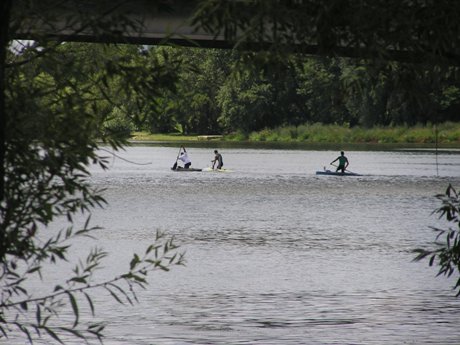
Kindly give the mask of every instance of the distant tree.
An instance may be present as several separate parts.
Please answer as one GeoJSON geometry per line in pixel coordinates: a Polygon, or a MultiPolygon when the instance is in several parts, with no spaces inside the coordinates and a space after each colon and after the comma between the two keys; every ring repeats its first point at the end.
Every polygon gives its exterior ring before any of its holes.
{"type": "Polygon", "coordinates": [[[181,55],[182,65],[178,79],[177,87],[177,91],[168,95],[170,102],[167,109],[171,111],[176,121],[180,126],[184,134],[194,133],[198,134],[221,133],[221,127],[218,121],[220,114],[220,110],[217,104],[216,99],[218,92],[229,73],[228,69],[231,65],[231,52],[222,50],[209,49],[177,48],[175,54],[181,55]]]}
{"type": "Polygon", "coordinates": [[[340,60],[321,58],[309,58],[298,68],[299,74],[299,84],[298,93],[305,100],[306,112],[304,122],[341,123],[347,122],[348,117],[345,105],[345,95],[341,81],[341,73],[340,60]]]}
{"type": "Polygon", "coordinates": [[[235,59],[232,63],[232,73],[223,83],[218,93],[217,100],[221,113],[219,121],[225,132],[239,131],[248,132],[273,127],[294,122],[301,123],[304,103],[298,92],[299,86],[299,81],[292,61],[286,61],[280,62],[266,54],[256,54],[248,52],[235,54],[235,59]]]}
{"type": "Polygon", "coordinates": [[[256,71],[242,73],[237,77],[233,78],[226,83],[221,90],[218,99],[219,104],[222,110],[220,121],[223,127],[228,131],[236,130],[238,129],[247,132],[254,130],[260,130],[266,127],[270,127],[275,125],[276,117],[273,104],[275,98],[273,85],[269,81],[265,79],[263,75],[256,71]]]}

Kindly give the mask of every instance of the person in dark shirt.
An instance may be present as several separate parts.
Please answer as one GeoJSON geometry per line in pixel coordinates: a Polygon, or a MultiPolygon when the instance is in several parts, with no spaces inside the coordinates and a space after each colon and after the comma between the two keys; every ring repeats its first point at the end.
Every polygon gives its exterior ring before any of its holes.
{"type": "Polygon", "coordinates": [[[219,152],[218,154],[218,150],[214,150],[215,157],[214,160],[210,161],[213,163],[212,168],[213,170],[216,164],[217,164],[217,169],[221,169],[223,166],[223,161],[222,156],[219,152]]]}
{"type": "Polygon", "coordinates": [[[340,169],[342,173],[345,173],[345,171],[349,164],[349,162],[343,151],[341,151],[341,155],[338,157],[333,161],[329,164],[333,165],[334,162],[339,161],[339,164],[336,170],[337,173],[340,169]]]}

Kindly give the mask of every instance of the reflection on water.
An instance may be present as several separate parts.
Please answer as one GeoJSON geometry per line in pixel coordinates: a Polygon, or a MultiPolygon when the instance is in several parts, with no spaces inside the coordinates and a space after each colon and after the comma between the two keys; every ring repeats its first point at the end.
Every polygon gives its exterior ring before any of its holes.
{"type": "MultiPolygon", "coordinates": [[[[419,344],[460,344],[460,335],[458,329],[460,300],[454,297],[451,280],[435,277],[436,271],[425,263],[414,263],[412,249],[432,242],[433,234],[427,227],[439,222],[429,214],[438,205],[434,195],[443,191],[449,182],[460,188],[460,153],[443,153],[438,156],[438,177],[433,152],[374,152],[352,151],[346,153],[351,162],[350,169],[366,176],[359,177],[315,176],[315,172],[334,159],[339,152],[311,151],[222,149],[225,165],[232,173],[176,173],[169,170],[178,152],[172,147],[134,147],[122,154],[125,158],[139,163],[152,161],[151,165],[134,165],[116,158],[109,172],[94,171],[93,184],[107,189],[105,194],[110,206],[93,214],[93,223],[105,227],[98,233],[99,243],[112,253],[104,275],[116,273],[120,263],[126,262],[132,252],[145,247],[158,228],[176,236],[186,252],[187,265],[166,274],[155,275],[148,289],[140,293],[141,304],[123,308],[104,296],[99,296],[98,317],[109,321],[106,344],[419,344]]],[[[189,151],[194,167],[207,167],[212,159],[212,149],[192,147],[189,151]]],[[[89,242],[74,249],[86,252],[89,242]]]]}

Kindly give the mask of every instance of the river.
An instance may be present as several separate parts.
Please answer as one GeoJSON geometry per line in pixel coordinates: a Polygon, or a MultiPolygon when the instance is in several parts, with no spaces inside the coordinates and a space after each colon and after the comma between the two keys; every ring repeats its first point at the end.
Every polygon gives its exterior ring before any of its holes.
{"type": "MultiPolygon", "coordinates": [[[[174,236],[186,255],[187,265],[153,275],[147,289],[139,292],[140,303],[133,306],[121,306],[105,295],[97,295],[96,317],[108,321],[105,345],[300,344],[460,344],[460,300],[452,289],[453,280],[436,276],[437,270],[425,262],[413,262],[415,248],[430,246],[435,236],[429,225],[446,225],[430,213],[440,204],[433,195],[444,192],[449,183],[460,190],[460,152],[455,150],[435,152],[420,150],[365,151],[346,151],[351,171],[364,175],[357,177],[317,176],[314,171],[322,169],[338,156],[338,151],[265,149],[221,148],[225,166],[231,172],[221,173],[209,172],[179,173],[171,171],[178,147],[132,146],[118,155],[129,161],[118,158],[110,159],[110,170],[106,171],[91,166],[93,185],[107,190],[103,193],[109,203],[107,207],[94,211],[91,224],[104,227],[96,233],[98,240],[77,243],[72,250],[82,257],[92,245],[101,246],[110,252],[100,279],[118,273],[135,251],[140,251],[152,241],[157,229],[174,236]]],[[[213,156],[211,148],[192,147],[188,150],[194,166],[200,168],[208,167],[213,156]]],[[[46,279],[66,275],[56,272],[46,279]]],[[[80,344],[75,339],[69,344],[80,344]]]]}

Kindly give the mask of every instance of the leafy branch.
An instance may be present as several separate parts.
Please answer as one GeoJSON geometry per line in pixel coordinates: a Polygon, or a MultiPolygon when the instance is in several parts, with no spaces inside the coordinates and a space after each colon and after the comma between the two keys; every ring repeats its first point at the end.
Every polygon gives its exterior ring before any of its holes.
{"type": "MultiPolygon", "coordinates": [[[[419,261],[429,257],[429,265],[432,266],[436,265],[439,266],[438,276],[442,276],[450,277],[455,273],[456,276],[460,275],[460,222],[459,218],[460,212],[460,197],[452,185],[449,185],[445,193],[436,196],[441,202],[441,206],[432,212],[438,214],[440,219],[444,218],[448,221],[450,225],[448,229],[443,229],[436,227],[430,227],[436,233],[435,248],[431,249],[416,249],[414,252],[418,254],[413,261],[419,261]]],[[[456,296],[460,296],[460,276],[452,289],[458,290],[456,296]]]]}
{"type": "MultiPolygon", "coordinates": [[[[94,337],[101,341],[104,328],[103,323],[90,323],[85,327],[81,327],[80,314],[80,299],[86,301],[94,318],[95,314],[95,304],[91,295],[91,291],[101,289],[119,303],[133,305],[138,300],[135,288],[145,288],[148,284],[147,280],[148,274],[158,270],[169,271],[172,266],[184,264],[184,254],[177,252],[179,246],[175,244],[174,238],[167,239],[164,233],[158,231],[154,241],[145,251],[142,256],[134,254],[125,273],[121,274],[103,282],[93,282],[94,272],[99,268],[103,259],[107,256],[107,252],[99,248],[95,248],[90,252],[85,261],[80,261],[73,269],[73,275],[63,284],[56,285],[50,294],[34,297],[23,287],[24,280],[33,273],[41,271],[41,267],[37,265],[25,271],[24,277],[11,272],[2,278],[13,280],[14,283],[3,285],[2,296],[10,296],[0,304],[0,337],[8,338],[9,333],[18,330],[26,336],[30,343],[33,343],[34,335],[41,337],[43,332],[56,341],[63,344],[62,334],[68,333],[87,341],[89,337],[94,337]],[[53,325],[63,308],[71,309],[73,318],[70,326],[53,325]],[[26,321],[31,318],[29,314],[35,314],[35,322],[26,321]],[[19,296],[27,296],[21,299],[13,299],[19,296]],[[7,317],[10,313],[13,317],[7,317]]],[[[62,246],[60,258],[64,260],[67,247],[62,246]]]]}

